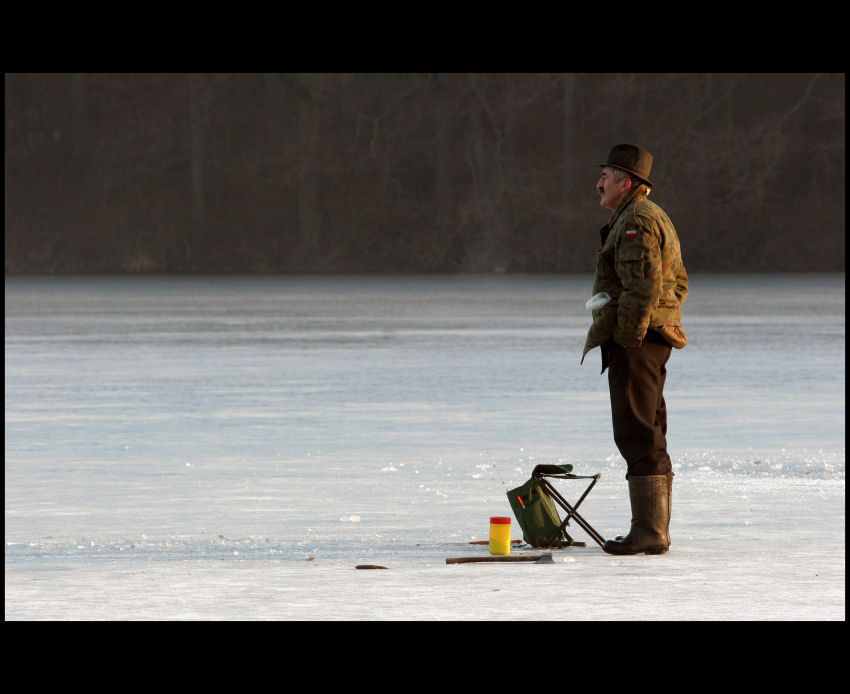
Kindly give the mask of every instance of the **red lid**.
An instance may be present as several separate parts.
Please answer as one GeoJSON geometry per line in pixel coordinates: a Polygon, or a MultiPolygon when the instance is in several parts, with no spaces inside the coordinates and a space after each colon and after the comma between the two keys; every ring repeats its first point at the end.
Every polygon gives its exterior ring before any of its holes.
{"type": "Polygon", "coordinates": [[[511,524],[511,517],[506,517],[494,516],[490,518],[490,524],[511,524]]]}

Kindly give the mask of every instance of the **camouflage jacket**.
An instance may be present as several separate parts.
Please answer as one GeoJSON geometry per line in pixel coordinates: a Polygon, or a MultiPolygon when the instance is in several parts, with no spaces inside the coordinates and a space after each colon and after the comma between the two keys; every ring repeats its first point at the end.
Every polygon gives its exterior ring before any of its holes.
{"type": "Polygon", "coordinates": [[[681,328],[681,307],[688,293],[688,277],[683,264],[678,236],[672,223],[660,207],[647,199],[648,189],[640,184],[631,196],[623,200],[601,231],[602,247],[597,253],[596,271],[592,293],[606,292],[612,299],[608,304],[593,312],[593,323],[588,333],[581,361],[592,348],[605,344],[610,338],[623,347],[636,347],[641,345],[648,329],[657,330],[676,347],[682,348],[687,340],[681,328]]]}

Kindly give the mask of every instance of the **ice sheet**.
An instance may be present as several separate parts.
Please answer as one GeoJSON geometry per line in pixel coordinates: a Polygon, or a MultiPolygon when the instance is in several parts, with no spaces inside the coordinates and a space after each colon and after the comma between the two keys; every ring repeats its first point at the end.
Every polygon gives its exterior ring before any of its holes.
{"type": "Polygon", "coordinates": [[[669,447],[676,470],[670,552],[663,556],[611,557],[573,525],[570,533],[589,545],[553,552],[555,564],[445,564],[446,557],[486,554],[489,515],[511,515],[504,490],[524,481],[538,462],[570,462],[579,474],[603,473],[581,512],[607,538],[626,531],[629,514],[623,466],[611,438],[606,386],[592,355],[578,366],[587,323],[588,277],[333,278],[102,278],[6,279],[5,610],[6,620],[245,620],[844,620],[844,279],[843,275],[694,276],[685,321],[690,344],[672,355],[668,373],[669,447]],[[359,564],[385,565],[388,570],[357,570],[359,564]]]}

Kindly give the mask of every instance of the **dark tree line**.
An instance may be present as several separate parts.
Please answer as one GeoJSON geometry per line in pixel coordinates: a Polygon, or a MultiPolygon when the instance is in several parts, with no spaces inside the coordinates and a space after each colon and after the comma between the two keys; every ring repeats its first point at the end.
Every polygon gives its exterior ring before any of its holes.
{"type": "Polygon", "coordinates": [[[655,154],[653,199],[665,207],[679,230],[688,269],[727,271],[844,270],[844,75],[836,74],[451,74],[6,74],[5,273],[221,272],[226,273],[358,272],[584,272],[592,270],[599,229],[608,218],[594,191],[599,164],[613,144],[633,141],[655,154]]]}

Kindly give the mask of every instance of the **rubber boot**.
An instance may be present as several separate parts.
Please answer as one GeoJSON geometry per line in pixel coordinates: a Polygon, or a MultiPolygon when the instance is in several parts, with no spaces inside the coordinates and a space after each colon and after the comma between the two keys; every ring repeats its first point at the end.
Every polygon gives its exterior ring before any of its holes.
{"type": "Polygon", "coordinates": [[[666,535],[667,548],[671,544],[670,531],[669,533],[670,519],[672,511],[672,490],[674,473],[670,472],[666,474],[667,482],[667,512],[666,535]]]}
{"type": "MultiPolygon", "coordinates": [[[[666,537],[668,548],[671,543],[671,540],[669,531],[670,519],[672,512],[672,489],[674,472],[670,472],[666,474],[667,480],[667,495],[668,499],[667,506],[667,512],[668,514],[666,528],[666,537]]],[[[625,538],[621,535],[617,535],[615,539],[621,541],[625,538]]]]}
{"type": "Polygon", "coordinates": [[[668,550],[670,542],[669,535],[671,476],[665,475],[629,476],[628,481],[632,516],[630,532],[625,538],[606,541],[602,549],[609,554],[628,555],[641,553],[652,554],[662,554],[668,550]]]}

